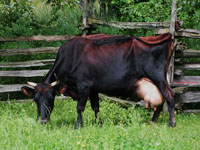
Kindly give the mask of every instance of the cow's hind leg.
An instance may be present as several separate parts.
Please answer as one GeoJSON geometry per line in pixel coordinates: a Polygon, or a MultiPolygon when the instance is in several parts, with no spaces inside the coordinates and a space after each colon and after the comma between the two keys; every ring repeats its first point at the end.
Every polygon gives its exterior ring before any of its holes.
{"type": "MultiPolygon", "coordinates": [[[[153,80],[153,83],[157,86],[161,93],[163,97],[166,101],[168,106],[169,116],[169,126],[173,127],[176,126],[175,115],[175,109],[174,94],[172,90],[167,81],[167,80],[163,74],[164,74],[164,73],[157,71],[159,72],[151,72],[151,74],[149,74],[149,77],[152,82],[153,80]]],[[[160,112],[159,111],[161,110],[158,110],[155,114],[153,118],[152,119],[153,121],[158,119],[158,117],[160,112]]]]}
{"type": "Polygon", "coordinates": [[[166,89],[166,94],[168,97],[168,99],[166,99],[168,107],[169,115],[169,126],[173,127],[176,126],[175,113],[175,107],[174,94],[171,88],[169,86],[167,91],[166,89]]]}
{"type": "Polygon", "coordinates": [[[173,127],[176,126],[175,115],[175,105],[174,98],[174,94],[171,88],[167,82],[168,81],[162,81],[164,82],[160,82],[158,85],[159,88],[162,94],[166,101],[168,106],[169,116],[169,126],[173,127]]]}
{"type": "MultiPolygon", "coordinates": [[[[99,118],[98,117],[99,109],[99,99],[98,92],[96,90],[92,89],[91,88],[90,94],[89,94],[91,106],[95,114],[95,119],[99,118]]],[[[101,126],[102,124],[102,122],[100,116],[98,122],[101,126]]]]}
{"type": "Polygon", "coordinates": [[[77,85],[78,89],[78,95],[77,110],[77,114],[78,114],[76,123],[75,125],[75,129],[77,129],[83,126],[82,113],[85,109],[85,107],[87,100],[90,90],[90,86],[86,83],[80,83],[77,85]]]}

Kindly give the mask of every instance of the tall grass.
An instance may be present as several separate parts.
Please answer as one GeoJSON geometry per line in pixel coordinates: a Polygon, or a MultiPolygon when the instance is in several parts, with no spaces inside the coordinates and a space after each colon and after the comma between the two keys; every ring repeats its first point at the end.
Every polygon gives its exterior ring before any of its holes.
{"type": "Polygon", "coordinates": [[[102,127],[95,123],[94,114],[88,103],[84,115],[84,127],[79,130],[73,130],[76,118],[76,102],[69,99],[65,101],[55,101],[55,108],[52,115],[50,124],[46,125],[41,125],[35,121],[36,115],[36,107],[33,102],[21,103],[1,103],[0,108],[0,149],[24,150],[37,149],[53,150],[60,149],[71,149],[76,150],[80,149],[95,150],[113,150],[117,149],[130,150],[134,149],[145,150],[149,149],[166,150],[172,149],[177,150],[200,150],[200,119],[200,115],[196,115],[192,114],[188,115],[176,114],[177,123],[177,127],[173,128],[168,128],[168,114],[161,114],[161,115],[157,124],[152,124],[150,121],[151,118],[145,110],[138,108],[123,109],[116,104],[110,103],[107,101],[101,101],[100,113],[103,123],[102,127]]]}

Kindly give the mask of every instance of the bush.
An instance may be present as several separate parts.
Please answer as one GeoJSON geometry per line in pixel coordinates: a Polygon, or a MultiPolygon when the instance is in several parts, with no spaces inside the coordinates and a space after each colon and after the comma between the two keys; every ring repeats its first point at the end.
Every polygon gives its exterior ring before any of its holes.
{"type": "Polygon", "coordinates": [[[33,24],[39,25],[39,26],[43,27],[47,26],[51,26],[51,22],[53,18],[52,7],[50,4],[46,4],[45,2],[39,2],[33,9],[33,24]]]}

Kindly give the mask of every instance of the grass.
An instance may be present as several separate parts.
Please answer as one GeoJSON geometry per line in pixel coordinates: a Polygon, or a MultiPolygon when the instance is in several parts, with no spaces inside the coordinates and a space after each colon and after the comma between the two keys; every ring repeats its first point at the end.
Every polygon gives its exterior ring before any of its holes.
{"type": "Polygon", "coordinates": [[[83,118],[84,118],[84,127],[79,130],[73,130],[76,118],[76,102],[69,99],[66,101],[55,101],[55,108],[52,114],[50,124],[46,125],[41,125],[35,120],[36,116],[36,107],[33,102],[21,103],[1,103],[0,108],[0,149],[5,150],[25,150],[40,149],[44,150],[69,149],[77,150],[81,149],[94,150],[103,150],[101,149],[110,150],[120,149],[127,150],[131,149],[148,150],[146,149],[171,150],[200,150],[200,115],[188,114],[190,115],[178,114],[176,115],[177,123],[177,127],[173,128],[168,128],[168,113],[161,115],[157,124],[152,124],[150,121],[151,117],[144,109],[138,108],[134,108],[124,109],[116,104],[105,101],[101,101],[100,113],[103,123],[102,127],[95,123],[94,114],[88,102],[83,118]]]}

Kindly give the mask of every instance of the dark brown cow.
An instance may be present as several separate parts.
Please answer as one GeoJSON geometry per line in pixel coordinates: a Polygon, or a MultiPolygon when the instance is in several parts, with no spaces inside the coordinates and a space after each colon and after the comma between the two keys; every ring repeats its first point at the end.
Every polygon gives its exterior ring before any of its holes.
{"type": "Polygon", "coordinates": [[[169,126],[175,126],[174,106],[175,108],[174,99],[174,95],[167,81],[166,75],[173,46],[170,32],[159,36],[144,37],[140,37],[114,36],[101,34],[82,37],[77,37],[67,42],[60,47],[57,57],[53,66],[48,73],[44,82],[41,84],[28,83],[36,88],[34,90],[28,87],[22,87],[22,91],[27,95],[33,94],[38,110],[38,117],[41,117],[41,123],[45,123],[50,119],[50,115],[53,109],[55,95],[59,93],[64,93],[71,96],[72,98],[77,99],[77,110],[78,116],[75,128],[82,126],[82,112],[84,111],[87,100],[89,96],[96,118],[99,111],[99,100],[98,93],[104,93],[111,96],[130,97],[134,98],[139,97],[145,99],[148,105],[150,103],[157,108],[154,113],[152,121],[156,122],[159,116],[163,103],[163,99],[166,99],[169,111],[169,126]],[[55,86],[56,79],[59,79],[60,83],[55,86]],[[148,90],[153,90],[154,95],[152,95],[148,90]]]}

